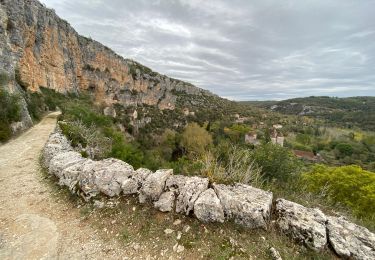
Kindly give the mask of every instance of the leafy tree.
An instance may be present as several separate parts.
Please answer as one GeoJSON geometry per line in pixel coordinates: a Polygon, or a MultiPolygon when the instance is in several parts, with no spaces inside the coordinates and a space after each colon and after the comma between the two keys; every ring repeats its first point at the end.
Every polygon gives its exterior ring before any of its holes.
{"type": "Polygon", "coordinates": [[[229,138],[232,142],[237,143],[243,142],[245,134],[249,132],[251,128],[245,125],[241,124],[235,124],[230,127],[223,128],[225,133],[229,138]]]}
{"type": "Polygon", "coordinates": [[[198,156],[202,155],[205,151],[212,143],[212,137],[205,129],[201,127],[196,123],[189,123],[186,127],[182,135],[181,141],[181,145],[185,148],[190,155],[194,156],[198,156]]]}
{"type": "Polygon", "coordinates": [[[270,181],[270,180],[275,179],[279,181],[286,181],[301,167],[301,162],[286,148],[271,143],[267,143],[257,147],[252,153],[252,158],[257,165],[261,167],[263,176],[270,181]]]}
{"type": "Polygon", "coordinates": [[[350,144],[346,143],[340,143],[336,145],[335,148],[338,152],[339,153],[339,157],[351,156],[353,153],[353,148],[350,144]]]}

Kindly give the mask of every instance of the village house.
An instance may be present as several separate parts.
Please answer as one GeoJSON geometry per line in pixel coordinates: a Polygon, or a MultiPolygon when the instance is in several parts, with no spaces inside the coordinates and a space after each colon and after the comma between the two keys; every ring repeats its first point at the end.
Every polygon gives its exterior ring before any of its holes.
{"type": "Polygon", "coordinates": [[[282,133],[278,133],[275,128],[273,132],[271,135],[271,141],[274,145],[275,144],[279,145],[283,147],[284,143],[284,137],[282,133]]]}
{"type": "Polygon", "coordinates": [[[245,135],[245,143],[255,145],[255,146],[260,144],[260,142],[257,138],[257,133],[255,132],[250,132],[245,135]]]}
{"type": "Polygon", "coordinates": [[[195,112],[193,111],[189,111],[189,109],[187,108],[185,108],[184,107],[183,112],[185,116],[190,116],[188,115],[194,116],[195,114],[195,112]]]}
{"type": "Polygon", "coordinates": [[[242,117],[238,114],[234,114],[235,122],[238,123],[243,123],[250,118],[246,117],[242,117]]]}
{"type": "Polygon", "coordinates": [[[273,127],[275,129],[281,129],[283,126],[280,124],[274,124],[273,127]]]}

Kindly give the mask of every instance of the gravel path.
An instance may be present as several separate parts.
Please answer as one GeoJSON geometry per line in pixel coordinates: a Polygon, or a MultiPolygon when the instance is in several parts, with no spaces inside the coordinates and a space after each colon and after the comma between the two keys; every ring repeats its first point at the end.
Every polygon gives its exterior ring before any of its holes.
{"type": "Polygon", "coordinates": [[[0,147],[0,259],[126,259],[127,251],[116,240],[104,241],[97,231],[82,218],[78,209],[54,196],[51,188],[43,179],[43,175],[39,166],[39,158],[40,152],[48,137],[55,127],[58,113],[51,113],[38,124],[13,140],[0,147]]]}

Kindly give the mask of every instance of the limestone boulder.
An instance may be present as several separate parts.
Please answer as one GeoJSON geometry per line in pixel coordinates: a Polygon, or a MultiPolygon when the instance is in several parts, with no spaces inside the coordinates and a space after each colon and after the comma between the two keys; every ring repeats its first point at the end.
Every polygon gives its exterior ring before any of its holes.
{"type": "Polygon", "coordinates": [[[120,160],[110,158],[105,160],[97,161],[91,161],[88,163],[84,164],[82,171],[78,178],[78,183],[80,187],[84,194],[88,197],[92,197],[102,193],[110,197],[117,196],[121,193],[123,184],[133,175],[134,171],[132,166],[120,160]]]}
{"type": "Polygon", "coordinates": [[[176,205],[176,212],[184,214],[189,215],[192,210],[193,210],[195,201],[197,200],[200,194],[204,191],[208,189],[208,179],[195,176],[193,177],[188,177],[185,182],[184,186],[179,189],[179,194],[177,198],[176,205]]]}
{"type": "Polygon", "coordinates": [[[278,199],[276,202],[276,210],[277,218],[276,223],[281,232],[282,232],[296,241],[314,250],[320,250],[324,248],[327,243],[326,226],[327,218],[319,209],[313,208],[308,208],[296,203],[283,199],[278,199]]]}
{"type": "Polygon", "coordinates": [[[177,195],[179,194],[182,187],[184,187],[186,182],[189,178],[188,176],[178,175],[173,175],[169,177],[168,178],[166,181],[165,190],[170,191],[174,191],[177,195]]]}
{"type": "Polygon", "coordinates": [[[138,169],[137,169],[132,177],[138,184],[139,188],[143,186],[143,184],[147,178],[152,172],[152,171],[146,168],[140,168],[138,169]]]}
{"type": "Polygon", "coordinates": [[[194,207],[194,213],[195,215],[200,221],[205,222],[224,222],[224,213],[223,208],[218,197],[217,196],[215,192],[212,188],[210,188],[204,191],[203,191],[195,202],[194,207]]]}
{"type": "Polygon", "coordinates": [[[67,168],[75,164],[84,162],[86,159],[82,157],[80,153],[72,151],[67,151],[69,152],[60,152],[55,155],[50,161],[48,169],[49,169],[49,173],[54,175],[58,177],[60,179],[62,171],[66,168],[67,168]]]}
{"type": "Polygon", "coordinates": [[[163,212],[169,212],[173,210],[175,201],[175,193],[172,191],[166,191],[168,192],[163,192],[160,197],[155,203],[154,201],[154,207],[159,210],[163,212]]]}
{"type": "Polygon", "coordinates": [[[137,181],[132,178],[128,178],[121,183],[121,188],[124,195],[129,195],[138,193],[139,185],[137,181]]]}
{"type": "Polygon", "coordinates": [[[77,192],[78,185],[78,180],[79,176],[83,170],[85,164],[89,164],[93,162],[89,159],[85,159],[85,160],[79,162],[62,170],[61,174],[59,176],[59,185],[66,186],[68,187],[71,192],[73,194],[77,192]]]}
{"type": "Polygon", "coordinates": [[[342,258],[357,259],[362,259],[366,260],[375,259],[375,234],[370,232],[367,228],[359,226],[346,220],[342,217],[328,217],[327,227],[329,243],[337,254],[342,258]]]}
{"type": "Polygon", "coordinates": [[[167,178],[173,174],[173,170],[171,169],[162,169],[148,175],[142,186],[140,190],[139,199],[140,203],[144,203],[148,200],[154,201],[158,200],[160,196],[163,192],[167,178]]]}
{"type": "Polygon", "coordinates": [[[213,187],[220,201],[227,219],[233,219],[236,223],[252,229],[259,228],[266,229],[270,214],[272,203],[273,194],[269,192],[246,185],[242,184],[236,184],[232,186],[229,186],[221,184],[214,184],[213,187]]]}

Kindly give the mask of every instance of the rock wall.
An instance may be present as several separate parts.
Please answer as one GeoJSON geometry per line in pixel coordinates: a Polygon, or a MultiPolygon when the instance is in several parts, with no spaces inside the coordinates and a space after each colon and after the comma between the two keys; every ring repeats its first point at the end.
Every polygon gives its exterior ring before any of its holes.
{"type": "Polygon", "coordinates": [[[0,0],[0,71],[8,74],[12,80],[9,83],[8,88],[13,92],[21,88],[36,92],[41,87],[50,88],[62,93],[71,92],[87,92],[93,95],[98,103],[110,106],[115,103],[125,105],[144,104],[157,106],[161,109],[174,109],[176,101],[175,91],[198,95],[213,95],[207,91],[198,88],[190,84],[156,73],[134,61],[123,58],[105,46],[91,39],[81,36],[65,21],[59,18],[53,10],[47,8],[36,0],[0,0]]]}
{"type": "Polygon", "coordinates": [[[122,195],[138,194],[140,203],[150,202],[157,209],[164,212],[175,211],[181,214],[192,215],[203,222],[221,222],[232,220],[239,224],[251,229],[261,228],[266,229],[271,225],[270,219],[275,219],[275,224],[280,231],[296,241],[314,250],[320,250],[331,247],[337,255],[343,258],[360,259],[375,259],[375,235],[365,228],[349,222],[341,217],[327,216],[318,209],[308,208],[293,202],[282,199],[276,199],[273,207],[273,194],[244,184],[236,184],[231,186],[220,184],[210,184],[208,179],[195,176],[191,177],[179,175],[173,175],[173,170],[163,169],[155,172],[142,168],[136,170],[130,165],[122,161],[112,158],[99,161],[84,158],[78,153],[73,150],[68,141],[58,129],[50,137],[43,150],[43,164],[50,174],[57,176],[60,185],[67,186],[72,193],[79,194],[87,200],[98,195],[103,194],[110,197],[122,195]]]}

